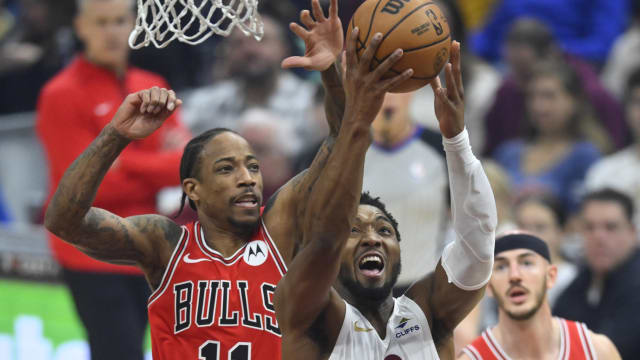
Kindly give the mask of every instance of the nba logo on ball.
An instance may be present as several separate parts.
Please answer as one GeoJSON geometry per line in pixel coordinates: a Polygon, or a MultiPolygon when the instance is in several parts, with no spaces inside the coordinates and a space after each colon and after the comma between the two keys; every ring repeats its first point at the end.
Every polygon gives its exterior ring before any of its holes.
{"type": "Polygon", "coordinates": [[[374,57],[373,63],[377,65],[384,61],[394,50],[401,48],[404,52],[403,56],[384,77],[389,78],[399,74],[410,67],[415,71],[412,77],[395,87],[391,92],[410,92],[426,85],[439,74],[449,57],[451,38],[448,22],[440,9],[434,2],[427,0],[367,0],[361,4],[350,20],[348,34],[350,34],[354,27],[359,27],[359,32],[357,42],[357,53],[360,58],[375,33],[380,32],[383,36],[382,41],[374,57]]]}
{"type": "Polygon", "coordinates": [[[243,256],[244,261],[248,264],[252,266],[257,266],[262,265],[266,261],[268,254],[268,250],[267,246],[265,242],[260,240],[256,240],[248,243],[243,256]]]}

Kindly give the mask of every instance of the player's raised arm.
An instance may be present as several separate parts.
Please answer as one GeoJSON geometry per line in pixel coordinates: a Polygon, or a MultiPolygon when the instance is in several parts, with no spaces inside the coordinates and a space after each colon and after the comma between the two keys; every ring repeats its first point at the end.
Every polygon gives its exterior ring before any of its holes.
{"type": "Polygon", "coordinates": [[[307,246],[296,256],[287,273],[277,287],[275,301],[276,311],[284,336],[283,341],[292,341],[288,334],[299,334],[309,329],[320,313],[326,309],[325,318],[340,318],[340,310],[344,315],[344,304],[331,288],[339,272],[341,253],[349,237],[360,198],[365,155],[370,143],[370,125],[381,107],[385,92],[411,76],[412,71],[408,70],[391,79],[382,80],[382,76],[401,58],[402,51],[398,50],[372,72],[369,66],[382,37],[380,33],[375,36],[358,63],[356,56],[357,29],[353,31],[347,45],[347,70],[345,78],[346,106],[344,118],[333,150],[311,192],[304,224],[304,235],[307,246]]]}
{"type": "Polygon", "coordinates": [[[281,188],[267,203],[264,216],[268,228],[274,239],[278,244],[281,252],[287,262],[292,258],[294,248],[302,236],[302,220],[304,216],[307,199],[313,186],[326,162],[334,146],[343,116],[345,104],[345,96],[339,72],[340,68],[339,57],[343,49],[343,34],[342,25],[338,15],[338,5],[337,0],[331,0],[328,18],[324,14],[318,0],[311,0],[313,18],[309,10],[303,10],[300,15],[300,21],[303,26],[294,23],[290,23],[290,29],[301,39],[305,42],[305,55],[289,57],[283,60],[282,67],[287,68],[301,67],[310,70],[320,71],[325,92],[325,112],[330,131],[328,136],[322,144],[309,168],[296,176],[281,188]],[[289,215],[282,217],[282,212],[289,215]]]}
{"type": "Polygon", "coordinates": [[[181,233],[180,227],[167,218],[157,215],[150,215],[122,218],[105,210],[91,207],[102,179],[121,152],[131,141],[147,137],[162,125],[181,103],[173,91],[155,87],[128,95],[112,120],[82,154],[69,167],[62,178],[46,212],[45,225],[50,231],[62,239],[74,245],[87,254],[98,259],[115,263],[133,263],[139,265],[146,273],[152,286],[161,278],[162,272],[181,233]]]}
{"type": "Polygon", "coordinates": [[[447,246],[434,273],[415,283],[408,291],[407,295],[420,305],[429,320],[433,336],[436,343],[452,335],[453,329],[471,310],[481,298],[485,287],[491,275],[497,218],[495,203],[490,185],[478,159],[472,153],[467,132],[464,126],[464,96],[460,65],[460,43],[454,42],[451,47],[451,63],[446,65],[445,69],[447,88],[441,87],[438,77],[431,83],[435,96],[435,111],[444,140],[451,192],[453,223],[456,236],[455,241],[447,246]]]}

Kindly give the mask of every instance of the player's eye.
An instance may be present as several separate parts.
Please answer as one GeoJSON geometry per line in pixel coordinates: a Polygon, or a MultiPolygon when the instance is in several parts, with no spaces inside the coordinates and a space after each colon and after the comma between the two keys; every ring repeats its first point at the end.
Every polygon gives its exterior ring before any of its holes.
{"type": "Polygon", "coordinates": [[[248,167],[250,171],[252,171],[256,172],[260,170],[260,166],[256,163],[253,163],[248,166],[248,167]]]}
{"type": "Polygon", "coordinates": [[[356,227],[352,227],[351,232],[352,234],[359,233],[359,229],[356,227]]]}
{"type": "Polygon", "coordinates": [[[383,235],[388,236],[392,235],[393,232],[392,232],[390,228],[386,227],[382,227],[379,231],[379,233],[383,235]]]}
{"type": "Polygon", "coordinates": [[[221,173],[227,173],[232,171],[233,169],[234,168],[230,165],[226,165],[219,167],[216,171],[216,172],[221,173]]]}

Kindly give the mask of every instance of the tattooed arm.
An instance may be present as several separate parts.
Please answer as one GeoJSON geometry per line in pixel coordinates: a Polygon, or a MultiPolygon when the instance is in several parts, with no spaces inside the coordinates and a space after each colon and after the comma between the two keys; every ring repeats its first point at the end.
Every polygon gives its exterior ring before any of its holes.
{"type": "Polygon", "coordinates": [[[293,178],[268,200],[264,213],[264,218],[270,233],[287,263],[291,260],[301,243],[302,235],[302,221],[304,217],[307,200],[313,186],[326,163],[335,143],[340,129],[345,107],[345,94],[343,89],[341,72],[342,68],[339,58],[343,45],[342,25],[337,14],[338,9],[337,0],[331,0],[328,19],[324,14],[317,0],[312,0],[312,10],[315,21],[308,10],[302,11],[300,17],[301,22],[306,29],[295,23],[290,24],[291,30],[304,41],[306,50],[304,57],[290,57],[281,62],[284,68],[302,67],[308,70],[320,70],[325,94],[324,106],[330,133],[322,144],[309,168],[293,178]]]}
{"type": "Polygon", "coordinates": [[[66,171],[47,209],[45,217],[45,226],[53,233],[94,258],[115,263],[136,264],[144,270],[152,287],[157,286],[171,254],[182,232],[179,226],[167,218],[159,215],[148,215],[123,218],[102,209],[91,207],[102,179],[123,149],[133,140],[145,138],[161,126],[164,121],[181,103],[173,92],[155,87],[129,95],[125,100],[111,122],[102,130],[100,134],[66,171]]]}

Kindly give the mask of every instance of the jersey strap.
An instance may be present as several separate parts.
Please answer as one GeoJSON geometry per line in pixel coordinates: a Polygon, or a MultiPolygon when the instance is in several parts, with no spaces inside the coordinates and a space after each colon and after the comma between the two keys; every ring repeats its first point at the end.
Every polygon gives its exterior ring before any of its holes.
{"type": "Polygon", "coordinates": [[[182,257],[184,252],[187,247],[188,242],[190,233],[186,226],[182,226],[182,233],[180,239],[176,245],[161,279],[160,285],[156,289],[150,296],[148,300],[148,307],[158,298],[162,295],[168,286],[179,261],[182,257]]]}
{"type": "Polygon", "coordinates": [[[584,323],[571,321],[563,319],[560,319],[570,341],[569,350],[570,356],[566,359],[577,360],[593,360],[597,359],[591,340],[588,329],[584,323]]]}
{"type": "Polygon", "coordinates": [[[271,237],[269,233],[263,220],[261,220],[261,226],[264,233],[264,238],[269,247],[281,276],[285,275],[287,271],[286,265],[275,243],[271,237]]]}

